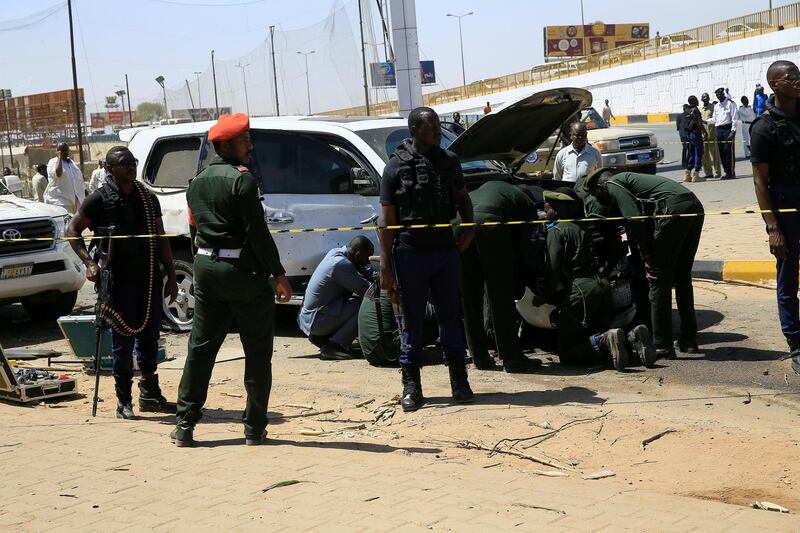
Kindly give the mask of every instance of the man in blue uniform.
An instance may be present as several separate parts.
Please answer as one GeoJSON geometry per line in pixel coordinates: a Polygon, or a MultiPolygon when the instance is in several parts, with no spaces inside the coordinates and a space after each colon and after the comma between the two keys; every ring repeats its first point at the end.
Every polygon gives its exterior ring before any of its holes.
{"type": "Polygon", "coordinates": [[[398,319],[401,330],[402,406],[405,412],[418,409],[424,402],[420,378],[424,344],[423,326],[427,301],[429,296],[435,308],[440,330],[440,338],[449,368],[452,396],[456,402],[469,402],[475,399],[467,378],[461,303],[461,263],[459,253],[469,247],[475,233],[471,230],[463,231],[457,241],[449,224],[458,212],[464,223],[474,222],[472,205],[464,183],[460,162],[456,154],[440,148],[441,126],[438,115],[431,108],[421,107],[412,111],[408,119],[411,136],[398,147],[385,168],[382,179],[381,200],[383,207],[383,224],[387,226],[445,224],[442,228],[388,229],[381,231],[381,285],[402,309],[398,319]]]}

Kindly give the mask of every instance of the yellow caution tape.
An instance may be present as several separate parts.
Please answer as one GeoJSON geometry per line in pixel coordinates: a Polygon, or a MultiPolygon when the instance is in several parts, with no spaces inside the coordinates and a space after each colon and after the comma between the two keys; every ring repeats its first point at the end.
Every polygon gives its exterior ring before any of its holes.
{"type": "MultiPolygon", "coordinates": [[[[270,230],[271,234],[319,233],[353,231],[411,230],[416,229],[434,229],[464,227],[485,227],[547,224],[551,221],[544,219],[530,220],[472,222],[379,226],[361,226],[317,228],[303,228],[270,230]]],[[[688,218],[712,216],[751,215],[769,213],[776,214],[799,213],[800,209],[795,208],[768,210],[738,210],[695,213],[645,215],[626,217],[622,216],[569,219],[559,219],[559,222],[585,223],[613,221],[617,222],[636,221],[677,218],[688,218]]],[[[150,234],[128,235],[64,237],[59,238],[51,237],[40,237],[9,239],[0,239],[0,245],[15,242],[55,241],[144,238],[166,238],[189,237],[189,234],[173,233],[157,235],[150,234]]]]}

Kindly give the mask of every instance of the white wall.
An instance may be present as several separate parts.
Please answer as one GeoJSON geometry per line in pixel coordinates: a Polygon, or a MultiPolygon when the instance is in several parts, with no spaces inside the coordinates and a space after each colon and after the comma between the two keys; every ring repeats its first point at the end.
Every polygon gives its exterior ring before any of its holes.
{"type": "Polygon", "coordinates": [[[495,111],[535,92],[558,87],[582,87],[591,91],[596,105],[602,105],[603,99],[608,99],[615,115],[679,112],[687,97],[692,94],[698,97],[704,92],[712,94],[717,87],[727,87],[738,104],[740,96],[745,95],[752,100],[755,84],[760,82],[769,91],[765,77],[768,66],[775,60],[784,59],[800,63],[800,27],[683,52],[564,79],[436,106],[438,113],[480,113],[488,99],[495,111]]]}

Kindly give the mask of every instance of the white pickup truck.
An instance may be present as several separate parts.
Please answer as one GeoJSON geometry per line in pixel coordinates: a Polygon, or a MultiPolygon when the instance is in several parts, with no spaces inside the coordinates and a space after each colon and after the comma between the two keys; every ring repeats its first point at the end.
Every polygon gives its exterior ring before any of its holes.
{"type": "Polygon", "coordinates": [[[71,312],[75,304],[78,292],[85,282],[85,270],[82,263],[73,252],[68,242],[62,239],[69,216],[63,208],[19,198],[11,194],[0,182],[0,305],[21,302],[28,314],[35,319],[53,319],[71,312]],[[36,241],[24,240],[31,238],[44,238],[36,241]]]}

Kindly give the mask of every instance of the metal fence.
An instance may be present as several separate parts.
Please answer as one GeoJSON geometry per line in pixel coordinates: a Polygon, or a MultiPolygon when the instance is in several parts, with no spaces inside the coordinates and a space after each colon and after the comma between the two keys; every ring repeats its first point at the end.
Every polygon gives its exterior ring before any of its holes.
{"type": "MultiPolygon", "coordinates": [[[[490,95],[497,92],[568,78],[587,73],[722,43],[797,27],[800,23],[800,2],[787,5],[683,31],[663,35],[657,34],[650,40],[593,54],[583,57],[537,66],[528,70],[494,78],[476,81],[467,85],[423,95],[424,106],[439,105],[470,98],[490,95]]],[[[370,105],[371,113],[377,115],[398,113],[398,102],[394,100],[370,105]]],[[[364,105],[325,113],[333,115],[362,116],[366,114],[364,105]]]]}

